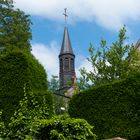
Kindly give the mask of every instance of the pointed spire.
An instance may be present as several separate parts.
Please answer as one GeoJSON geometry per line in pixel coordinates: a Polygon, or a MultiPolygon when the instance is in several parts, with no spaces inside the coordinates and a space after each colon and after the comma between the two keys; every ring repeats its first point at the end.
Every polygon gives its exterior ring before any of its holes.
{"type": "Polygon", "coordinates": [[[70,39],[67,27],[65,25],[64,32],[63,40],[61,48],[60,55],[63,54],[69,54],[67,53],[74,55],[71,45],[70,39]]]}

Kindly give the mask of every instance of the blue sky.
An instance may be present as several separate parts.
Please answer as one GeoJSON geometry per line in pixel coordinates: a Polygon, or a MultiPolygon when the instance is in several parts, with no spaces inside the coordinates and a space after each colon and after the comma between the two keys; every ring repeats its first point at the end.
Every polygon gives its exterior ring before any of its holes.
{"type": "Polygon", "coordinates": [[[49,75],[49,79],[52,75],[58,75],[59,71],[58,67],[58,57],[61,46],[62,39],[63,35],[64,25],[64,18],[63,13],[65,8],[67,7],[67,11],[69,16],[67,22],[69,23],[67,24],[68,28],[73,49],[76,56],[76,72],[79,77],[78,69],[85,66],[88,70],[92,69],[90,65],[86,59],[88,56],[88,52],[89,44],[92,43],[94,47],[99,47],[100,39],[103,38],[107,40],[109,46],[113,41],[117,40],[118,32],[121,27],[125,24],[128,30],[127,34],[130,38],[125,43],[135,43],[140,37],[140,1],[138,0],[77,0],[29,0],[15,0],[15,6],[23,11],[27,14],[31,14],[31,20],[33,23],[32,27],[32,32],[33,38],[31,42],[33,50],[32,52],[35,56],[42,64],[49,75]]]}

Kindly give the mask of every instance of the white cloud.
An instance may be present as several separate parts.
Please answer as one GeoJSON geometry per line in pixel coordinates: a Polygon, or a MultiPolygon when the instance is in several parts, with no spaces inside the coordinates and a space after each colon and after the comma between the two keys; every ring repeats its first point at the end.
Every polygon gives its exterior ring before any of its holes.
{"type": "Polygon", "coordinates": [[[74,22],[82,20],[83,21],[94,21],[100,25],[109,29],[118,30],[118,28],[124,24],[130,23],[130,22],[134,21],[138,21],[140,18],[140,1],[138,0],[15,0],[15,5],[19,8],[23,10],[27,13],[33,15],[41,16],[49,19],[58,21],[59,20],[61,21],[63,18],[62,13],[64,8],[66,7],[68,8],[69,18],[71,22],[74,22]]]}
{"type": "Polygon", "coordinates": [[[82,68],[84,68],[88,71],[87,72],[93,71],[92,65],[91,64],[85,57],[81,56],[77,56],[76,59],[77,57],[76,62],[76,70],[75,68],[76,73],[76,77],[79,78],[81,75],[79,70],[82,68]],[[79,63],[80,62],[82,63],[79,63]]]}
{"type": "Polygon", "coordinates": [[[56,43],[54,42],[52,42],[49,46],[42,44],[32,44],[32,53],[39,61],[44,67],[45,71],[46,70],[48,77],[49,80],[51,77],[51,75],[58,75],[59,72],[58,59],[59,50],[56,43]]]}

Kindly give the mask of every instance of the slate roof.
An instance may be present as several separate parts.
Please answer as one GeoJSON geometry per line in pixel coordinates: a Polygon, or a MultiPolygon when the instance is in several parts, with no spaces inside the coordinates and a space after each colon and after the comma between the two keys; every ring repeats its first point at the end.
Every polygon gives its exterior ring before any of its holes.
{"type": "Polygon", "coordinates": [[[63,40],[61,48],[60,55],[65,54],[70,54],[74,55],[72,48],[70,39],[67,27],[65,27],[64,30],[63,40]]]}
{"type": "Polygon", "coordinates": [[[135,46],[137,50],[138,49],[140,52],[140,39],[139,39],[136,44],[135,46]]]}

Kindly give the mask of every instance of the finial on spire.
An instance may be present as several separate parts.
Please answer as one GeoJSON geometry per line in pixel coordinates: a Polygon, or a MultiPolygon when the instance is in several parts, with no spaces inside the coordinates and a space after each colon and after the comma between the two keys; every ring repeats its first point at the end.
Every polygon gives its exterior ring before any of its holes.
{"type": "Polygon", "coordinates": [[[65,16],[65,27],[67,23],[67,16],[68,18],[67,12],[67,8],[65,8],[64,11],[63,15],[65,16]]]}

